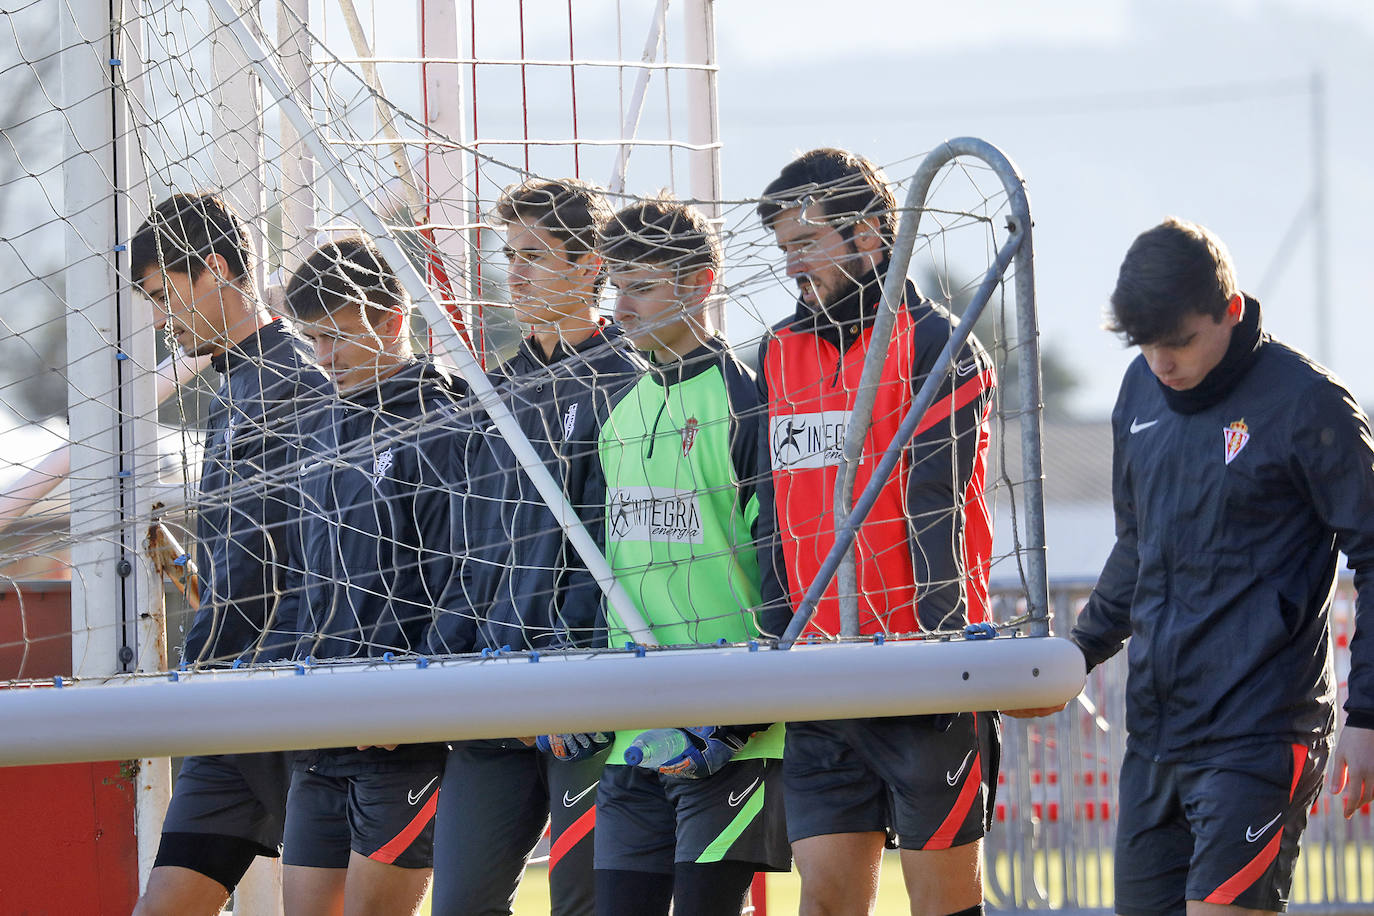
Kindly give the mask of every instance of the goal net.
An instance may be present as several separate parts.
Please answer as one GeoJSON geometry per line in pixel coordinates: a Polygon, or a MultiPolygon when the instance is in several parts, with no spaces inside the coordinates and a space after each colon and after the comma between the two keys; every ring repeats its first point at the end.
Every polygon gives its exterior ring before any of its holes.
{"type": "MultiPolygon", "coordinates": [[[[768,212],[795,212],[804,227],[821,186],[776,201],[722,190],[710,2],[639,4],[583,15],[572,2],[425,2],[410,10],[356,2],[176,0],[157,3],[36,3],[4,13],[3,247],[8,307],[0,324],[1,533],[0,718],[27,738],[6,745],[0,764],[526,734],[565,730],[898,713],[1060,701],[1078,689],[1082,672],[1048,635],[1039,459],[1039,377],[1028,207],[1016,169],[988,144],[961,140],[884,165],[895,183],[893,258],[864,359],[845,366],[843,390],[879,392],[873,404],[780,407],[789,394],[750,395],[762,339],[797,313],[798,287],[768,212]],[[608,326],[562,352],[529,361],[530,308],[511,303],[514,265],[544,256],[514,247],[498,202],[511,186],[568,177],[599,185],[614,212],[674,193],[700,211],[721,249],[693,333],[730,344],[672,370],[644,355],[675,312],[620,336],[608,326]],[[136,231],[172,193],[211,190],[237,213],[255,258],[223,279],[274,318],[295,315],[290,285],[322,243],[360,235],[374,243],[410,304],[410,361],[335,397],[283,353],[310,353],[307,342],[269,351],[267,332],[222,336],[228,357],[145,295],[224,267],[207,246],[134,271],[136,231]],[[947,497],[937,508],[890,504],[914,474],[947,497]],[[970,371],[983,399],[973,428],[955,428],[970,371]],[[796,477],[788,495],[775,485],[789,469],[826,466],[828,478],[796,477]],[[933,594],[953,595],[940,615],[912,611],[933,594]],[[918,315],[905,275],[934,303],[918,315]],[[915,370],[914,340],[936,341],[915,370]],[[805,539],[805,571],[790,548],[805,539]],[[254,384],[233,382],[245,362],[254,384]]],[[[647,262],[683,275],[673,232],[630,229],[639,255],[616,261],[595,308],[612,318],[647,262]]],[[[570,260],[516,297],[554,301],[576,271],[570,260]]],[[[383,343],[356,297],[342,314],[383,343]]]]}

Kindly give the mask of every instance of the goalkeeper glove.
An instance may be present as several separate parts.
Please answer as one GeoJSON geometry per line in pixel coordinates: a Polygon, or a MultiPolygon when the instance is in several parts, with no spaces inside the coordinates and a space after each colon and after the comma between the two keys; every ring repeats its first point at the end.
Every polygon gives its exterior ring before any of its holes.
{"type": "Polygon", "coordinates": [[[658,772],[663,775],[686,779],[701,779],[713,775],[728,763],[739,750],[743,748],[757,728],[750,726],[704,726],[679,729],[688,736],[690,744],[688,748],[659,767],[658,772]]]}
{"type": "Polygon", "coordinates": [[[602,732],[570,733],[537,736],[535,740],[536,747],[540,750],[552,754],[556,759],[570,761],[587,759],[609,748],[613,741],[613,735],[602,732]]]}

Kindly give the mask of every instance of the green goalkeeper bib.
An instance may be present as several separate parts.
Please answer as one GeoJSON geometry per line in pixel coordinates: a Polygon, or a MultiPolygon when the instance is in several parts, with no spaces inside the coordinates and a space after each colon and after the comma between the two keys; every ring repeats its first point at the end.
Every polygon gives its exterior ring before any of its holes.
{"type": "MultiPolygon", "coordinates": [[[[759,635],[752,610],[760,603],[760,576],[755,544],[760,509],[755,487],[760,481],[759,432],[764,416],[756,383],[748,371],[719,340],[704,345],[673,366],[653,368],[617,400],[601,427],[598,448],[606,483],[606,556],[616,576],[661,645],[684,645],[747,641],[759,635]]],[[[782,726],[774,726],[752,740],[736,757],[781,757],[782,726]]],[[[607,610],[609,646],[622,646],[633,638],[612,609],[607,610]]],[[[618,732],[609,762],[618,764],[637,731],[618,732]]]]}

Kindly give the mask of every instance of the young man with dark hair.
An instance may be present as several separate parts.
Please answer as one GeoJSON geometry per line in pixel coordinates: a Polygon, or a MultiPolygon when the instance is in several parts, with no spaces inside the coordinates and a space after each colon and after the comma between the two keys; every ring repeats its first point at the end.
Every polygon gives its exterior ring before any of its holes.
{"type": "MultiPolygon", "coordinates": [[[[765,613],[765,628],[780,635],[834,543],[833,495],[844,442],[869,347],[885,347],[885,360],[854,491],[861,492],[951,335],[957,319],[906,282],[890,342],[870,340],[894,237],[896,202],[881,170],[859,155],[837,149],[816,149],[788,164],[766,190],[757,210],[785,255],[787,275],[798,284],[797,310],[765,336],[760,349],[760,379],[768,409],[768,441],[779,533],[764,571],[783,599],[765,613]]],[[[982,908],[981,847],[1000,747],[996,714],[965,714],[788,723],[783,767],[788,831],[802,881],[802,914],[865,913],[875,905],[881,850],[896,840],[913,914],[977,914],[982,908]]],[[[983,487],[994,377],[987,355],[970,337],[868,518],[855,542],[860,633],[899,637],[959,630],[985,613],[991,534],[983,487]]],[[[832,580],[807,631],[835,636],[840,628],[838,585],[832,580]]]]}
{"type": "MultiPolygon", "coordinates": [[[[759,446],[763,410],[753,376],[714,332],[707,310],[717,286],[722,251],[715,231],[701,212],[682,202],[659,198],[624,208],[606,224],[597,243],[617,292],[616,319],[651,364],[637,383],[614,399],[600,423],[599,452],[606,483],[606,552],[613,570],[660,644],[743,642],[759,636],[753,613],[761,602],[757,544],[768,541],[767,519],[759,513],[769,485],[759,446]]],[[[782,726],[762,725],[618,731],[598,793],[596,853],[597,912],[602,916],[675,912],[679,916],[738,913],[756,871],[786,871],[790,865],[779,800],[782,726]],[[625,752],[640,737],[679,741],[686,748],[654,768],[630,765],[625,752]]],[[[614,610],[607,609],[609,642],[621,646],[630,636],[614,610]]]]}
{"type": "MultiPolygon", "coordinates": [[[[272,320],[251,284],[255,257],[246,228],[228,204],[214,193],[176,194],[157,206],[131,240],[131,276],[138,291],[154,302],[157,324],[187,355],[208,354],[223,380],[209,413],[196,507],[196,563],[201,575],[201,599],[182,652],[183,665],[209,666],[256,659],[264,630],[271,622],[285,578],[286,529],[292,498],[284,470],[299,443],[299,419],[323,399],[330,384],[311,362],[307,345],[282,320],[272,320]]],[[[135,914],[146,916],[218,913],[256,855],[278,856],[291,763],[286,753],[190,756],[182,764],[166,816],[158,855],[135,914]]]]}
{"type": "MultiPolygon", "coordinates": [[[[353,237],[322,244],[297,270],[286,287],[285,302],[337,386],[339,396],[306,427],[298,474],[299,517],[290,545],[290,571],[276,629],[295,638],[294,657],[297,661],[380,657],[421,653],[434,606],[452,576],[454,555],[449,514],[462,440],[456,430],[455,389],[440,368],[412,351],[409,301],[389,264],[368,239],[353,237]]],[[[414,744],[395,747],[338,748],[298,752],[288,798],[284,852],[284,890],[288,916],[415,913],[428,887],[438,786],[446,749],[442,744],[414,744]]]]}
{"type": "MultiPolygon", "coordinates": [[[[1125,374],[1114,413],[1113,483],[1117,541],[1072,633],[1091,669],[1116,653],[1130,636],[1126,752],[1122,767],[1115,861],[1115,907],[1122,914],[1276,912],[1285,908],[1307,813],[1321,787],[1334,720],[1335,691],[1328,660],[1328,619],[1340,551],[1349,557],[1361,612],[1374,600],[1374,445],[1367,419],[1347,390],[1323,367],[1263,332],[1260,303],[1240,291],[1228,251],[1216,236],[1197,224],[1172,218],[1137,237],[1125,256],[1111,300],[1110,329],[1141,351],[1125,374]]],[[[1353,638],[1345,722],[1336,754],[1334,793],[1346,789],[1346,817],[1374,798],[1374,673],[1367,625],[1353,638]]],[[[1018,710],[1016,715],[1043,715],[1056,709],[1018,710]]]]}
{"type": "MultiPolygon", "coordinates": [[[[595,418],[599,404],[635,377],[635,366],[620,340],[620,331],[601,316],[598,302],[605,275],[594,247],[597,230],[610,211],[599,189],[575,179],[532,179],[504,191],[493,213],[504,234],[512,308],[528,334],[515,356],[492,374],[492,380],[514,417],[595,538],[600,539],[603,491],[595,450],[595,418]]],[[[435,914],[508,914],[529,857],[547,825],[551,825],[550,892],[554,916],[589,916],[594,911],[592,865],[595,792],[609,741],[603,734],[561,737],[543,751],[518,739],[455,742],[446,763],[436,841],[435,914]]],[[[444,653],[604,645],[599,615],[600,590],[501,435],[488,423],[481,423],[465,456],[466,494],[452,516],[468,548],[430,633],[430,651],[444,653]]]]}

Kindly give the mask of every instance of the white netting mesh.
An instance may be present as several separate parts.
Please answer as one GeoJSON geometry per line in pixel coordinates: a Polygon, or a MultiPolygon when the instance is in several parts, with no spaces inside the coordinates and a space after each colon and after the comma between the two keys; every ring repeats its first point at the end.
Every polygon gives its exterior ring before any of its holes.
{"type": "MultiPolygon", "coordinates": [[[[835,442],[827,407],[801,389],[857,385],[856,368],[799,382],[794,362],[775,381],[773,414],[746,383],[764,331],[792,313],[798,289],[754,199],[721,201],[712,137],[698,116],[714,86],[709,53],[692,60],[690,24],[652,9],[584,23],[567,3],[461,3],[446,25],[420,22],[413,11],[349,4],[269,5],[244,20],[329,150],[318,158],[253,72],[239,38],[202,2],[152,4],[105,32],[77,5],[36,4],[5,13],[3,194],[5,289],[0,386],[4,442],[0,676],[16,678],[174,668],[187,635],[202,627],[184,663],[402,656],[618,646],[631,637],[589,570],[520,460],[509,435],[463,387],[413,365],[316,406],[320,375],[302,362],[311,348],[265,337],[231,355],[229,379],[179,351],[151,330],[155,310],[131,292],[129,237],[171,192],[214,188],[238,214],[260,258],[241,288],[282,313],[291,274],[320,242],[366,229],[329,160],[334,158],[444,310],[417,310],[402,340],[420,354],[468,340],[592,539],[608,551],[623,595],[667,643],[745,642],[776,626],[759,615],[770,470],[812,466],[835,442]],[[612,189],[608,206],[619,211],[666,187],[697,201],[721,239],[722,261],[699,332],[724,331],[735,357],[697,353],[688,372],[655,373],[637,353],[675,320],[641,316],[628,339],[603,332],[552,365],[517,353],[522,332],[510,306],[511,268],[551,256],[515,247],[492,215],[503,188],[539,176],[578,176],[612,189]],[[819,447],[800,462],[778,456],[803,414],[819,447]],[[56,626],[50,608],[64,593],[68,581],[78,617],[56,626]],[[165,597],[168,660],[155,642],[165,597]]],[[[859,578],[864,636],[963,631],[963,606],[938,619],[910,615],[911,598],[949,584],[966,592],[1023,581],[1017,337],[1008,280],[999,285],[978,330],[1001,386],[987,416],[987,468],[976,493],[948,455],[950,419],[937,420],[898,474],[924,469],[946,501],[901,521],[924,552],[948,553],[956,562],[914,565],[891,534],[860,533],[861,554],[880,556],[859,578]],[[967,504],[987,503],[993,546],[970,546],[948,523],[967,504]],[[914,582],[921,568],[944,569],[948,579],[914,582]]],[[[1004,239],[1008,196],[985,166],[962,164],[942,171],[926,207],[910,273],[927,295],[960,313],[1004,239]]],[[[691,284],[649,275],[684,243],[661,232],[632,231],[651,251],[613,272],[600,309],[611,316],[620,297],[689,296],[691,284]]],[[[305,327],[318,340],[396,354],[356,304],[305,327]]],[[[830,495],[799,476],[783,516],[783,545],[828,524],[830,495]]],[[[577,265],[554,254],[519,298],[552,300],[565,293],[577,265]]],[[[899,346],[950,333],[941,317],[899,331],[899,346]]],[[[1026,609],[1014,599],[989,605],[991,620],[1008,624],[1026,609]]],[[[179,273],[164,254],[156,286],[174,286],[179,273]]],[[[895,179],[913,172],[921,156],[884,165],[895,179]]],[[[893,429],[903,403],[888,404],[876,429],[893,429]]],[[[823,612],[815,633],[838,637],[838,626],[823,612]]],[[[956,363],[947,383],[953,391],[972,364],[956,363]]],[[[219,270],[201,246],[189,263],[219,270]]],[[[886,443],[875,439],[865,450],[867,467],[886,443]]],[[[178,342],[196,350],[188,318],[178,342]]],[[[895,388],[915,388],[906,367],[895,388]]]]}

